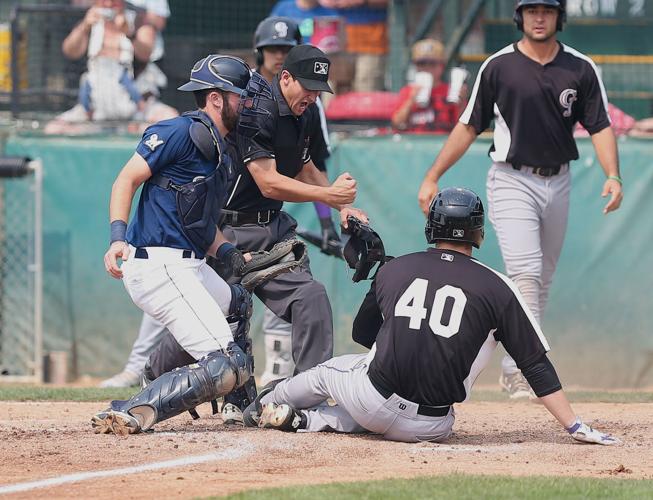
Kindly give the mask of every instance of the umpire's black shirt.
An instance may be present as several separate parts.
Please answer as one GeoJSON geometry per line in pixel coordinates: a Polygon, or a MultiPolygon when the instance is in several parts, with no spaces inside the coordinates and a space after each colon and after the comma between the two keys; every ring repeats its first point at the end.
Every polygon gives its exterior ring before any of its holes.
{"type": "Polygon", "coordinates": [[[488,128],[493,118],[495,123],[493,144],[490,150],[490,156],[494,161],[533,166],[555,166],[578,159],[578,151],[573,136],[574,125],[579,121],[592,135],[609,126],[610,122],[607,111],[608,103],[604,86],[591,59],[570,47],[560,43],[558,53],[550,63],[543,65],[523,54],[516,43],[506,47],[489,57],[480,68],[467,106],[460,119],[462,123],[473,126],[478,134],[488,128]]]}
{"type": "Polygon", "coordinates": [[[528,366],[540,359],[549,349],[547,342],[512,281],[476,260],[461,253],[431,248],[427,251],[405,255],[389,262],[380,269],[355,319],[353,333],[354,340],[370,348],[376,341],[376,352],[370,365],[368,375],[374,384],[415,403],[436,406],[452,404],[466,399],[476,378],[489,361],[497,342],[501,342],[520,368],[528,366]]]}
{"type": "MultiPolygon", "coordinates": [[[[239,168],[234,186],[228,198],[226,209],[247,212],[266,210],[280,210],[284,202],[264,197],[246,166],[251,161],[263,158],[275,158],[277,171],[283,175],[294,178],[312,157],[325,158],[329,155],[321,128],[319,113],[316,104],[311,104],[299,117],[293,114],[282,94],[278,75],[271,84],[274,102],[262,103],[269,112],[256,115],[258,134],[244,141],[231,139],[231,144],[238,143],[239,155],[244,165],[239,168]]],[[[236,131],[242,137],[246,135],[236,131]]]]}

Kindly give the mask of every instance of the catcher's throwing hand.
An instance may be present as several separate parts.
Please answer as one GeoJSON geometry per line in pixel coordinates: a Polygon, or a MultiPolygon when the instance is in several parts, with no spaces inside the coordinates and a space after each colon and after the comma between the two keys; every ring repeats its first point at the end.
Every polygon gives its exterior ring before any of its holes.
{"type": "Polygon", "coordinates": [[[113,277],[117,279],[122,279],[123,274],[118,263],[118,259],[127,260],[129,256],[129,247],[125,241],[114,241],[104,256],[104,262],[106,271],[113,277]]]}
{"type": "Polygon", "coordinates": [[[584,423],[578,417],[574,424],[570,427],[567,430],[573,439],[585,443],[607,445],[612,445],[621,444],[620,440],[608,434],[599,431],[584,423]]]}
{"type": "Polygon", "coordinates": [[[342,227],[346,229],[348,227],[347,218],[350,216],[352,216],[367,224],[369,221],[367,214],[362,210],[352,207],[345,207],[340,210],[340,215],[341,223],[342,227]]]}
{"type": "Polygon", "coordinates": [[[603,213],[606,214],[619,208],[621,204],[623,197],[622,185],[618,180],[609,178],[605,181],[603,189],[601,196],[605,198],[606,196],[611,195],[610,199],[603,209],[603,213]]]}
{"type": "Polygon", "coordinates": [[[429,211],[430,204],[433,199],[438,192],[438,184],[431,181],[426,178],[422,183],[419,190],[418,195],[418,202],[423,213],[427,216],[429,211]]]}

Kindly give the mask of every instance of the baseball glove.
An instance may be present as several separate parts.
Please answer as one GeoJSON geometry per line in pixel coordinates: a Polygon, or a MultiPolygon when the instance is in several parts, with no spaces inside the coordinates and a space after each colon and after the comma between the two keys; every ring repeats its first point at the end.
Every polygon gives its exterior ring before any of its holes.
{"type": "Polygon", "coordinates": [[[304,264],[306,260],[306,245],[301,241],[297,239],[288,239],[276,244],[268,251],[250,252],[252,259],[243,266],[241,283],[248,291],[252,291],[258,286],[281,274],[292,270],[304,264]]]}
{"type": "Polygon", "coordinates": [[[581,418],[577,418],[573,425],[566,429],[573,439],[585,443],[608,445],[621,444],[620,440],[608,434],[601,432],[582,422],[581,418]]]}

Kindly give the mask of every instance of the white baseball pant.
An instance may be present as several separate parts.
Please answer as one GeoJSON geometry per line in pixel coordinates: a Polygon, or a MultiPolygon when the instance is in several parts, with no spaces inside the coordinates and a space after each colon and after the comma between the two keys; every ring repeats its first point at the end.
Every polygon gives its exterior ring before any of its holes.
{"type": "Polygon", "coordinates": [[[442,417],[421,416],[417,413],[418,405],[394,394],[386,400],[372,385],[367,374],[369,363],[373,358],[374,348],[370,353],[338,356],[282,382],[276,385],[275,389],[260,400],[263,405],[271,402],[288,404],[294,408],[300,410],[307,416],[307,432],[330,431],[353,433],[371,432],[383,435],[385,439],[404,442],[441,441],[450,436],[455,417],[453,406],[447,415],[442,417]],[[325,403],[330,398],[337,402],[336,406],[330,406],[325,403]]]}
{"type": "Polygon", "coordinates": [[[230,286],[212,270],[203,259],[197,259],[192,254],[190,258],[183,258],[183,250],[163,247],[145,247],[148,258],[136,258],[135,253],[136,249],[130,246],[130,256],[121,266],[123,273],[123,282],[129,294],[136,305],[159,322],[165,325],[180,345],[195,359],[199,359],[208,354],[227,347],[228,343],[233,341],[233,335],[225,317],[228,313],[231,297],[230,286]]]}
{"type": "MultiPolygon", "coordinates": [[[[571,178],[568,165],[563,165],[558,175],[543,177],[534,173],[532,168],[527,167],[517,170],[507,163],[495,162],[489,170],[487,178],[487,192],[489,217],[496,234],[505,265],[506,274],[515,282],[534,316],[539,324],[548,298],[548,294],[562,247],[567,226],[571,178]]],[[[503,374],[509,375],[519,371],[513,359],[506,354],[502,362],[503,374]]]]}

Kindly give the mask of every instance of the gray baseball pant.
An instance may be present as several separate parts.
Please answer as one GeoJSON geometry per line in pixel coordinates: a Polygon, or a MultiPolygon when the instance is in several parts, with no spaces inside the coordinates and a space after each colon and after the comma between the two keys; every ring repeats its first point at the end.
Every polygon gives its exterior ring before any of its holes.
{"type": "MultiPolygon", "coordinates": [[[[487,180],[487,194],[490,220],[494,228],[505,265],[506,273],[516,284],[535,318],[539,324],[548,298],[549,290],[561,251],[567,226],[571,178],[568,165],[563,165],[559,174],[549,177],[543,177],[536,174],[528,167],[517,170],[507,163],[495,162],[489,170],[487,180]]],[[[506,354],[502,362],[503,374],[509,375],[520,371],[513,359],[506,354]]]]}
{"type": "Polygon", "coordinates": [[[152,352],[164,336],[168,331],[166,327],[146,313],[144,313],[137,337],[133,345],[126,364],[125,369],[138,374],[142,374],[146,361],[152,352]]]}
{"type": "Polygon", "coordinates": [[[387,399],[380,395],[371,383],[367,374],[369,363],[373,358],[373,351],[367,354],[344,355],[333,358],[307,371],[303,372],[276,385],[274,390],[261,399],[262,404],[273,402],[279,404],[288,404],[298,410],[302,410],[307,418],[307,432],[334,431],[349,433],[371,432],[382,435],[385,439],[404,442],[441,441],[450,436],[455,418],[453,407],[449,410],[448,415],[441,417],[424,416],[417,414],[418,405],[394,394],[387,399]],[[330,398],[336,402],[336,406],[330,406],[325,402],[330,398]]]}
{"type": "MultiPolygon", "coordinates": [[[[257,287],[254,293],[274,314],[283,320],[292,324],[292,354],[295,365],[295,373],[304,371],[330,358],[333,352],[333,330],[332,309],[324,286],[313,278],[308,261],[300,269],[285,273],[257,287]]],[[[281,212],[266,225],[250,224],[239,226],[224,225],[221,229],[226,238],[243,251],[252,251],[269,250],[275,243],[294,237],[297,221],[285,212],[281,212]]]]}

